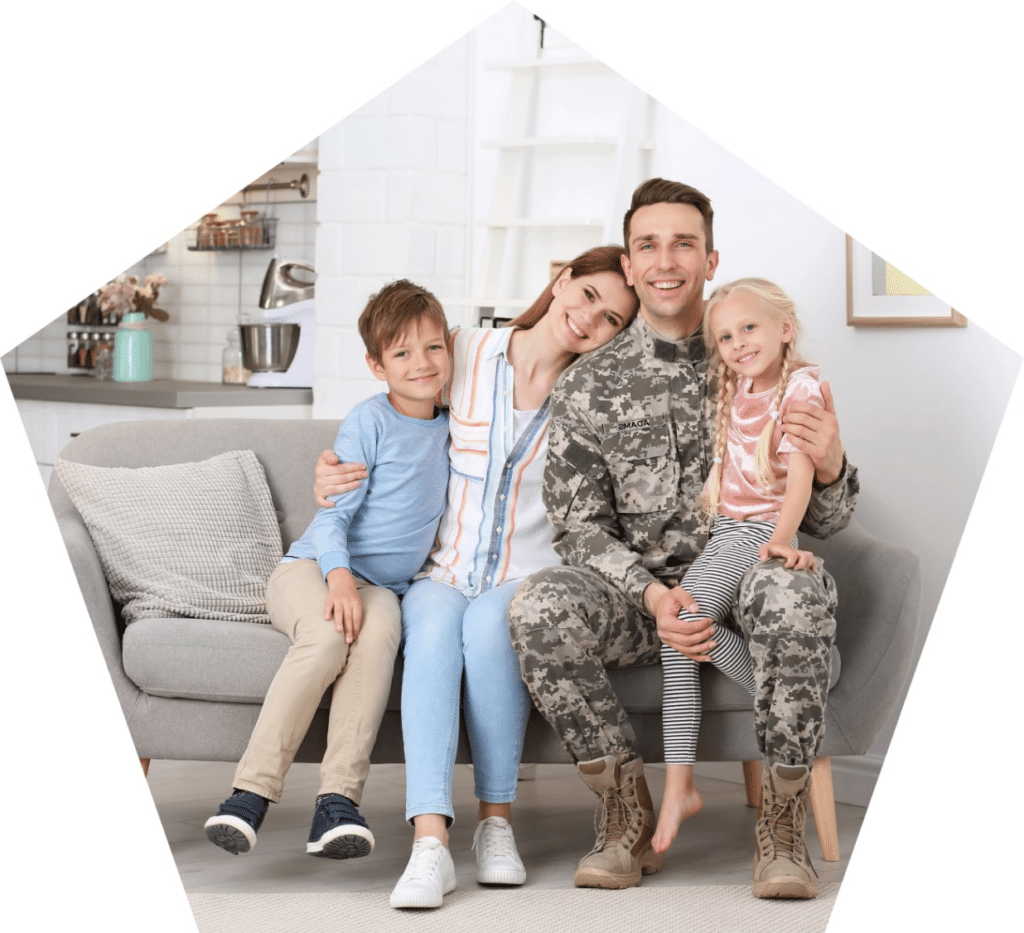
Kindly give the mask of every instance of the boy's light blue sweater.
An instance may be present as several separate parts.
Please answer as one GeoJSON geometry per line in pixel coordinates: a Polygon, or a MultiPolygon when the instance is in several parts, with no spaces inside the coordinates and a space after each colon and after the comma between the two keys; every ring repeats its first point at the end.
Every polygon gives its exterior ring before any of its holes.
{"type": "Polygon", "coordinates": [[[342,462],[364,462],[369,475],[355,491],[331,497],[334,508],[320,508],[305,533],[289,549],[283,560],[316,559],[325,577],[334,568],[347,567],[353,575],[403,595],[411,580],[421,569],[434,544],[438,524],[445,507],[449,472],[447,412],[440,412],[431,420],[414,419],[396,412],[383,392],[357,404],[343,421],[333,449],[342,462]]]}

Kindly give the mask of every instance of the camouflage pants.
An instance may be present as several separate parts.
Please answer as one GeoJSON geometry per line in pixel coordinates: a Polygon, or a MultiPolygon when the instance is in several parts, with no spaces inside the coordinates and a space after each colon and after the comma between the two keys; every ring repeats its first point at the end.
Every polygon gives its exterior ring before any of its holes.
{"type": "MultiPolygon", "coordinates": [[[[654,619],[628,601],[618,589],[594,572],[583,568],[560,566],[534,573],[522,584],[510,607],[510,631],[526,684],[539,711],[556,730],[573,761],[588,761],[611,754],[622,761],[635,757],[634,735],[627,716],[610,683],[605,670],[658,663],[661,646],[654,619]]],[[[760,751],[770,763],[811,764],[820,746],[830,672],[831,649],[835,636],[835,585],[827,571],[787,571],[778,560],[757,564],[742,579],[733,614],[750,646],[755,676],[754,726],[760,751]]]]}

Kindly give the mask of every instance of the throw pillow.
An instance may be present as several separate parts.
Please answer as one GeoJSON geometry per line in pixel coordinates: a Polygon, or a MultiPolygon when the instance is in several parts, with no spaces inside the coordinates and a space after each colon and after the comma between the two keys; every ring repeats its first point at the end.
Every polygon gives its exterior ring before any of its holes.
{"type": "Polygon", "coordinates": [[[154,617],[182,617],[266,623],[265,589],[268,578],[282,555],[280,531],[263,469],[252,450],[235,450],[198,462],[136,468],[94,466],[58,459],[54,469],[89,530],[114,599],[122,604],[125,622],[154,617]]]}

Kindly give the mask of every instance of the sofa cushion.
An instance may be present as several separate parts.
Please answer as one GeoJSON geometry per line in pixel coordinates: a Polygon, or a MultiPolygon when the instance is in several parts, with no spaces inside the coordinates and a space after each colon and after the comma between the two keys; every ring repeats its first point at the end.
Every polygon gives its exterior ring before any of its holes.
{"type": "MultiPolygon", "coordinates": [[[[262,703],[270,684],[289,647],[288,637],[269,626],[253,626],[245,623],[170,618],[140,620],[125,630],[122,658],[126,675],[145,693],[155,696],[244,703],[262,703]]],[[[660,715],[662,707],[662,680],[660,663],[648,666],[609,670],[610,681],[627,712],[660,715]]],[[[707,663],[701,666],[702,699],[704,711],[751,710],[753,701],[743,688],[707,663]]],[[[387,704],[389,710],[400,710],[402,663],[399,659],[387,704]]],[[[830,690],[837,684],[840,668],[838,651],[833,647],[830,690]]],[[[331,691],[329,687],[319,706],[329,708],[331,691]]]]}
{"type": "MultiPolygon", "coordinates": [[[[648,666],[609,670],[609,680],[625,710],[634,714],[662,714],[662,671],[659,663],[648,666]]],[[[745,689],[710,664],[705,663],[700,665],[700,676],[702,699],[702,707],[705,712],[753,709],[753,700],[745,689]]],[[[834,646],[831,650],[831,665],[829,691],[835,688],[840,676],[840,658],[838,650],[834,646]]]]}
{"type": "Polygon", "coordinates": [[[125,622],[169,616],[266,623],[265,584],[282,555],[279,527],[263,469],[252,450],[234,450],[200,462],[136,468],[92,466],[59,458],[54,469],[91,534],[114,600],[122,605],[125,622]]]}
{"type": "Polygon", "coordinates": [[[252,625],[244,622],[179,618],[151,618],[138,620],[127,628],[124,634],[122,656],[125,673],[145,693],[156,696],[244,703],[262,703],[271,682],[290,645],[288,637],[270,626],[252,625]]]}

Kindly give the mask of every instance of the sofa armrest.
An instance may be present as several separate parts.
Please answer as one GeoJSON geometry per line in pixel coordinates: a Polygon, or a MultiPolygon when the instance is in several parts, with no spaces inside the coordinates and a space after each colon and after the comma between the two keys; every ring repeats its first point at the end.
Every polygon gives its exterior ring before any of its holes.
{"type": "Polygon", "coordinates": [[[921,636],[920,604],[921,598],[920,562],[917,555],[908,549],[876,538],[855,522],[826,542],[815,542],[812,548],[826,557],[826,566],[836,580],[839,598],[837,643],[842,663],[839,680],[829,697],[828,708],[831,720],[825,743],[840,739],[849,747],[839,754],[863,754],[896,710],[911,678],[916,652],[921,636]]]}
{"type": "Polygon", "coordinates": [[[57,516],[57,522],[98,641],[120,703],[127,718],[142,692],[126,675],[122,661],[121,638],[117,617],[100,561],[88,531],[78,515],[66,512],[57,516]]]}

